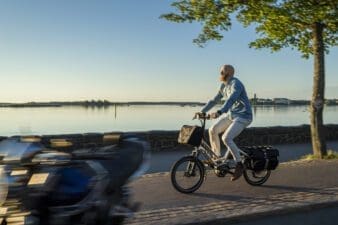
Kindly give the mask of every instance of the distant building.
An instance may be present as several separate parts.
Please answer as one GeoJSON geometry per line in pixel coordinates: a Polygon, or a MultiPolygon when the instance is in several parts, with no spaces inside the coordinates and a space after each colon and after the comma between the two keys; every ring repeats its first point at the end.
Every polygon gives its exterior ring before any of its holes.
{"type": "Polygon", "coordinates": [[[289,99],[285,98],[274,98],[273,100],[274,104],[283,105],[288,105],[290,103],[289,99]]]}
{"type": "Polygon", "coordinates": [[[272,105],[273,103],[274,102],[270,99],[265,99],[257,98],[256,100],[256,104],[259,105],[272,105]]]}
{"type": "Polygon", "coordinates": [[[256,93],[254,93],[254,97],[255,98],[251,99],[251,103],[255,105],[257,104],[257,97],[256,93]]]}

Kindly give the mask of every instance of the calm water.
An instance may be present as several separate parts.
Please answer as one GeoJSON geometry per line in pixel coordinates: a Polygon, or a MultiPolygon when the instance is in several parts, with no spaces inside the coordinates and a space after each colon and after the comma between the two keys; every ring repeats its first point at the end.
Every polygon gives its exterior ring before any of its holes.
{"type": "MultiPolygon", "coordinates": [[[[198,122],[190,120],[194,113],[200,110],[201,107],[197,107],[187,106],[183,107],[179,106],[125,106],[121,107],[117,107],[99,108],[69,107],[31,108],[0,108],[0,136],[22,135],[33,134],[50,134],[73,133],[98,132],[123,131],[171,130],[178,130],[182,124],[193,124],[198,122]]],[[[309,124],[309,113],[306,106],[295,106],[291,107],[279,106],[258,106],[254,108],[254,122],[249,126],[279,126],[309,124]]],[[[324,117],[325,124],[333,123],[338,124],[338,106],[329,106],[325,108],[324,117]]],[[[211,122],[206,125],[209,126],[211,122]]]]}

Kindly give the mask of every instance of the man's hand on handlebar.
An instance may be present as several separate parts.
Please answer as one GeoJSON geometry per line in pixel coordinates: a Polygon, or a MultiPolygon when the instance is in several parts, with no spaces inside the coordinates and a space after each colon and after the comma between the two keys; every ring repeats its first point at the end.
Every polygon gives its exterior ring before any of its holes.
{"type": "Polygon", "coordinates": [[[215,111],[217,112],[214,112],[210,114],[210,118],[215,119],[219,117],[221,115],[219,111],[215,111]]]}

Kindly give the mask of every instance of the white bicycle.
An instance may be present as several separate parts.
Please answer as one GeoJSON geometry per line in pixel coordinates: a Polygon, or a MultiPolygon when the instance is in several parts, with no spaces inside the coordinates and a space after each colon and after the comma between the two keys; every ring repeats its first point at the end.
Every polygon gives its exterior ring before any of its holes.
{"type": "MultiPolygon", "coordinates": [[[[191,154],[183,157],[174,163],[171,170],[171,181],[174,188],[181,193],[192,193],[199,189],[206,177],[206,170],[208,167],[215,171],[216,176],[221,177],[225,177],[226,174],[233,174],[236,164],[233,159],[224,159],[224,163],[216,163],[214,162],[221,158],[217,157],[207,142],[204,133],[206,120],[211,119],[210,115],[200,114],[196,114],[201,123],[201,127],[197,126],[190,126],[184,125],[181,130],[178,142],[182,144],[186,144],[194,146],[191,154]]],[[[256,186],[264,184],[270,176],[272,170],[276,169],[279,163],[278,159],[279,153],[277,149],[265,146],[254,146],[250,147],[243,147],[240,153],[244,167],[243,175],[247,183],[256,186]]]]}

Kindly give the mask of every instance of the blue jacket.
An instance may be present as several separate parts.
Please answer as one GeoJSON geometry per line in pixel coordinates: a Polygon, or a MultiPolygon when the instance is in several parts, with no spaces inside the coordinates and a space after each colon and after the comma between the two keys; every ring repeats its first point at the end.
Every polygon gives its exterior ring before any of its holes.
{"type": "Polygon", "coordinates": [[[230,118],[233,119],[237,118],[237,117],[245,119],[252,120],[252,110],[251,105],[249,100],[244,86],[241,81],[234,77],[233,77],[226,83],[228,84],[222,83],[222,84],[217,94],[213,99],[209,100],[207,104],[203,107],[201,111],[205,113],[209,111],[212,108],[225,96],[226,100],[224,104],[219,111],[222,113],[225,113],[229,112],[230,118]]]}

